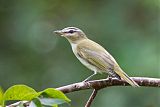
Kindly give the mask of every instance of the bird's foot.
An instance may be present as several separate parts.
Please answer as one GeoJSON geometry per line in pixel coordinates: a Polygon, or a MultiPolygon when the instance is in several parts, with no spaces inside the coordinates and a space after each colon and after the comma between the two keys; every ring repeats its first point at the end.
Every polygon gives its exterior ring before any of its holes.
{"type": "Polygon", "coordinates": [[[110,76],[109,75],[107,79],[109,80],[110,83],[112,81],[112,77],[110,76]]]}
{"type": "Polygon", "coordinates": [[[90,80],[86,79],[81,82],[86,82],[90,80]]]}

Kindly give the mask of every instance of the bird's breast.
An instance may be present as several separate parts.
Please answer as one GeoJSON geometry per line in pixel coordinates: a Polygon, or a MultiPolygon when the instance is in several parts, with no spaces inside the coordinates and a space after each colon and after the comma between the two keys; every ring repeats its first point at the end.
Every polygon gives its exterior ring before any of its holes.
{"type": "Polygon", "coordinates": [[[77,44],[71,44],[73,52],[80,62],[84,65],[91,70],[95,72],[97,72],[100,70],[96,69],[98,68],[92,65],[88,62],[87,63],[87,59],[86,61],[85,59],[80,57],[77,52],[77,44]]]}

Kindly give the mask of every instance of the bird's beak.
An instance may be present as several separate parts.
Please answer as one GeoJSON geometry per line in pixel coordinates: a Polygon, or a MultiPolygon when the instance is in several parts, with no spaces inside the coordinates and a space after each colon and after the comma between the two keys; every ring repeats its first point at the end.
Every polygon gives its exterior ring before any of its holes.
{"type": "Polygon", "coordinates": [[[57,30],[53,32],[59,35],[63,36],[64,32],[63,34],[62,30],[57,30]]]}

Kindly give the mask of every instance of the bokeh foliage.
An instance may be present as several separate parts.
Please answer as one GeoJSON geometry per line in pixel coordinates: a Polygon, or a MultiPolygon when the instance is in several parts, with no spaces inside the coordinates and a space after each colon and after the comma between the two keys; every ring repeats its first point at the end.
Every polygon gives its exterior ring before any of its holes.
{"type": "MultiPolygon", "coordinates": [[[[126,72],[131,76],[160,77],[160,34],[160,0],[84,0],[86,1],[78,0],[0,0],[0,86],[5,89],[15,84],[26,84],[38,90],[44,89],[48,87],[56,87],[72,83],[81,81],[92,73],[77,60],[71,51],[70,45],[65,39],[55,35],[51,31],[69,26],[73,26],[81,28],[86,33],[90,39],[94,40],[105,47],[115,58],[126,72]]],[[[160,90],[155,88],[143,88],[137,89],[131,88],[116,87],[104,89],[100,92],[93,103],[93,107],[104,107],[108,106],[115,107],[158,107],[160,104],[160,90]]],[[[72,101],[72,106],[77,107],[82,107],[89,96],[90,92],[88,89],[87,91],[77,92],[69,94],[70,98],[72,101]]],[[[106,76],[97,75],[97,78],[105,78],[106,76]]]]}

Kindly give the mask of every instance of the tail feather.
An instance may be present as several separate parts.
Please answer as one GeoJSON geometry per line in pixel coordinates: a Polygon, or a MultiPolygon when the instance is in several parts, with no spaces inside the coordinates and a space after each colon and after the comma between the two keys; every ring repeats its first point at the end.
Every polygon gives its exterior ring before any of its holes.
{"type": "Polygon", "coordinates": [[[132,79],[119,67],[115,69],[115,72],[122,78],[132,86],[135,87],[141,87],[132,79]]]}

